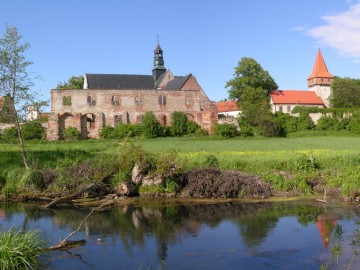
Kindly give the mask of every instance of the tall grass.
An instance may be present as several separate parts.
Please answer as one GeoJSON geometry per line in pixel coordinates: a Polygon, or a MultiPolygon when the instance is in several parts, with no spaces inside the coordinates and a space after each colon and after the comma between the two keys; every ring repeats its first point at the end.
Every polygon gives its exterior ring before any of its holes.
{"type": "Polygon", "coordinates": [[[41,268],[41,264],[39,260],[39,256],[43,251],[44,243],[41,239],[39,233],[36,231],[31,231],[25,232],[22,230],[15,231],[14,229],[11,229],[7,231],[0,231],[0,270],[17,269],[37,269],[41,268]]]}

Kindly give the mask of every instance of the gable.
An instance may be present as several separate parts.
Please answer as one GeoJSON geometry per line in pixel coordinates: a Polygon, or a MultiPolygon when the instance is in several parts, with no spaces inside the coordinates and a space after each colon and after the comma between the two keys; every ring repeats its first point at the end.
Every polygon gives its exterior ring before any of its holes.
{"type": "Polygon", "coordinates": [[[200,86],[195,78],[192,74],[188,74],[190,75],[186,76],[186,80],[183,85],[182,84],[181,90],[198,90],[198,91],[202,90],[200,86]]]}
{"type": "Polygon", "coordinates": [[[271,98],[274,104],[290,104],[309,105],[324,105],[324,104],[323,100],[312,91],[292,90],[275,90],[271,92],[271,98]]]}

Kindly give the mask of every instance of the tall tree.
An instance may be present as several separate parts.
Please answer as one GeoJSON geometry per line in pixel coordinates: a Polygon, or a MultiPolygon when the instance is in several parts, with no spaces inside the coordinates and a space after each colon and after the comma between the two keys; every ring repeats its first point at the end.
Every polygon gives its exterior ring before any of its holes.
{"type": "Polygon", "coordinates": [[[332,87],[332,94],[330,100],[331,107],[340,108],[356,108],[360,107],[360,79],[343,78],[335,77],[331,87],[332,87]]]}
{"type": "Polygon", "coordinates": [[[235,67],[235,71],[232,79],[227,82],[225,87],[228,88],[229,96],[232,99],[237,99],[240,103],[243,101],[258,101],[263,100],[268,98],[271,91],[278,89],[278,86],[274,80],[267,71],[262,68],[260,64],[256,62],[253,58],[244,57],[239,61],[237,66],[235,67]]]}
{"type": "Polygon", "coordinates": [[[84,81],[84,77],[82,76],[73,76],[69,78],[67,82],[59,83],[57,84],[56,88],[59,89],[83,89],[84,81]]]}
{"type": "Polygon", "coordinates": [[[4,35],[0,39],[0,95],[6,96],[9,100],[9,102],[15,117],[15,126],[17,130],[19,140],[21,149],[24,167],[29,168],[23,135],[21,129],[20,120],[26,111],[26,108],[34,104],[38,93],[31,89],[34,85],[33,80],[28,73],[28,69],[32,62],[25,59],[24,52],[30,47],[29,43],[21,43],[22,36],[18,32],[17,28],[6,25],[6,29],[4,35]]]}

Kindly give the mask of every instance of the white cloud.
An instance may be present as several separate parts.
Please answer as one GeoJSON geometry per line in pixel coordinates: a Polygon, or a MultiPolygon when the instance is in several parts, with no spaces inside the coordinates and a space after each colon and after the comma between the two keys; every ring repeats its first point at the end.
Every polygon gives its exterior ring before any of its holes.
{"type": "Polygon", "coordinates": [[[360,3],[350,6],[349,10],[335,15],[328,16],[324,16],[321,18],[325,21],[325,25],[317,26],[307,31],[308,34],[319,41],[323,45],[329,46],[335,49],[341,54],[347,57],[352,58],[356,61],[360,61],[360,3]]]}

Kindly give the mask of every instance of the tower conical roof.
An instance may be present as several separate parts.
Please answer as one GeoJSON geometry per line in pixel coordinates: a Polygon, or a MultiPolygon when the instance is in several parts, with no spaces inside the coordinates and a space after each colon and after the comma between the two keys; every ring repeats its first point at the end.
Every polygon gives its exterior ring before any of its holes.
{"type": "Polygon", "coordinates": [[[333,78],[333,75],[330,73],[329,72],[326,65],[321,52],[319,48],[317,55],[313,69],[313,70],[308,79],[317,78],[333,78]]]}

